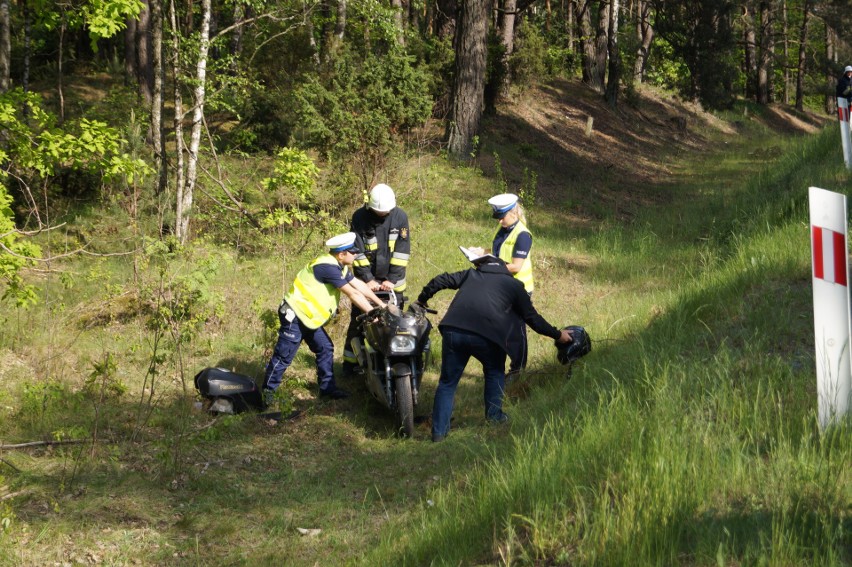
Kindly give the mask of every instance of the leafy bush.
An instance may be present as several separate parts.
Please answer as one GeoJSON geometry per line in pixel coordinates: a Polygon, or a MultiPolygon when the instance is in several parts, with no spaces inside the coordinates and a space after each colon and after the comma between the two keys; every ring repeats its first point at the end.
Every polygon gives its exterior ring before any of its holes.
{"type": "Polygon", "coordinates": [[[528,87],[549,76],[548,63],[549,49],[546,41],[540,30],[523,20],[517,32],[517,38],[515,42],[514,51],[510,57],[510,67],[513,83],[522,88],[528,87]]]}
{"type": "Polygon", "coordinates": [[[385,56],[368,55],[364,58],[359,58],[350,53],[342,54],[329,78],[311,77],[294,93],[294,104],[298,117],[297,135],[305,144],[318,149],[331,159],[353,158],[365,164],[377,164],[391,148],[396,135],[424,123],[431,113],[431,99],[428,91],[429,79],[423,71],[413,65],[413,59],[398,51],[392,51],[385,56]]]}

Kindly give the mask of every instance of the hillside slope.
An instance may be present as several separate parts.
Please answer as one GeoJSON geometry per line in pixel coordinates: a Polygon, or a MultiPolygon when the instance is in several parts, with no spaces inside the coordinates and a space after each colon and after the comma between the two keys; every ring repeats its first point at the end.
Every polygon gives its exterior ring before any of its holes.
{"type": "Polygon", "coordinates": [[[814,133],[834,118],[809,112],[801,113],[786,105],[760,106],[740,103],[721,118],[717,114],[705,111],[698,104],[684,102],[650,87],[641,87],[630,101],[622,97],[618,110],[611,109],[601,96],[578,80],[560,80],[522,93],[501,105],[496,116],[485,117],[480,161],[485,172],[494,174],[493,151],[499,154],[506,177],[517,186],[522,183],[524,168],[538,172],[538,192],[545,202],[560,203],[568,193],[580,206],[574,211],[582,215],[597,206],[588,206],[595,201],[613,205],[628,220],[640,206],[655,202],[662,198],[654,188],[671,183],[677,171],[673,164],[680,155],[710,152],[728,144],[736,144],[738,132],[747,128],[786,137],[814,133]],[[592,122],[591,136],[586,134],[589,118],[592,122]]]}

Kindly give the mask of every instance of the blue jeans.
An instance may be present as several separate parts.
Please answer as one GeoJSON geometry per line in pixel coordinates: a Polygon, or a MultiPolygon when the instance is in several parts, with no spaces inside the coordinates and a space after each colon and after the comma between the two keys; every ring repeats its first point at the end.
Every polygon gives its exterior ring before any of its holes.
{"type": "Polygon", "coordinates": [[[296,354],[300,345],[303,340],[316,356],[318,384],[321,391],[333,390],[336,386],[333,371],[334,346],[331,340],[324,328],[312,329],[306,327],[296,316],[291,323],[279,313],[280,326],[278,338],[272,357],[266,367],[263,389],[275,391],[280,385],[284,371],[288,368],[296,354]]]}
{"type": "Polygon", "coordinates": [[[452,327],[442,327],[441,332],[443,338],[441,374],[434,398],[432,421],[432,437],[445,437],[449,432],[456,388],[471,356],[482,363],[484,376],[484,399],[486,419],[499,421],[503,416],[502,406],[504,390],[506,353],[499,345],[475,333],[452,327]]]}

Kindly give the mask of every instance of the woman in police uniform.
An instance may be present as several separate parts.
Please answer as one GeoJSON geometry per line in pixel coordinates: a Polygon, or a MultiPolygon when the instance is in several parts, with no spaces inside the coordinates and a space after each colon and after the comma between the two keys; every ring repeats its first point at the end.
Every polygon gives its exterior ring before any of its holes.
{"type": "Polygon", "coordinates": [[[532,265],[530,256],[532,244],[532,236],[525,224],[525,217],[517,196],[513,194],[499,194],[488,200],[492,208],[492,217],[499,220],[500,228],[495,235],[492,244],[491,253],[506,262],[509,271],[524,284],[525,289],[530,296],[534,289],[532,265]]]}
{"type": "MultiPolygon", "coordinates": [[[[526,291],[531,297],[534,287],[533,273],[531,257],[532,235],[525,223],[525,216],[517,195],[507,193],[494,196],[487,201],[492,208],[492,218],[499,220],[500,227],[494,237],[490,253],[504,261],[509,272],[524,285],[526,291]]],[[[511,360],[509,375],[509,381],[527,364],[526,326],[522,325],[512,336],[520,343],[516,351],[522,353],[519,357],[511,360]]]]}

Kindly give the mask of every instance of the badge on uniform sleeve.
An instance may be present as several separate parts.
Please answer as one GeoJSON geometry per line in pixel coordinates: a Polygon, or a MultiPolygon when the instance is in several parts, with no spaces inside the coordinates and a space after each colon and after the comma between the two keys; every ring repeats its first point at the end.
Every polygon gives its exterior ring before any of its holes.
{"type": "Polygon", "coordinates": [[[403,227],[403,228],[400,229],[400,233],[399,234],[401,239],[407,239],[408,237],[408,229],[403,227]]]}

